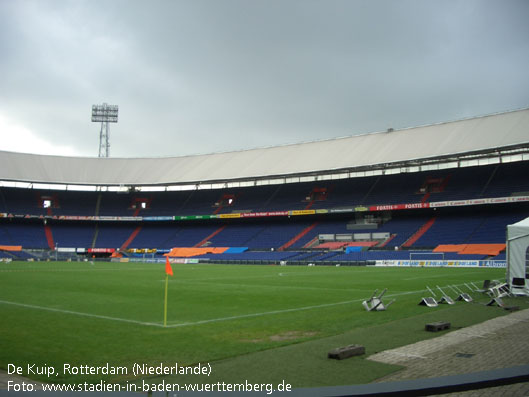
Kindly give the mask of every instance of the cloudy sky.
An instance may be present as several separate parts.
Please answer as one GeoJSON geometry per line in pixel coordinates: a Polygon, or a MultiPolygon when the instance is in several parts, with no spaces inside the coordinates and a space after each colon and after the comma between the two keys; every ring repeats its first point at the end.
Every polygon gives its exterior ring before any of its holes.
{"type": "Polygon", "coordinates": [[[91,105],[105,103],[119,105],[119,122],[110,126],[111,157],[152,157],[210,153],[317,140],[435,123],[529,107],[529,1],[525,0],[364,0],[0,0],[0,150],[46,154],[98,156],[100,125],[91,122],[91,105]]]}

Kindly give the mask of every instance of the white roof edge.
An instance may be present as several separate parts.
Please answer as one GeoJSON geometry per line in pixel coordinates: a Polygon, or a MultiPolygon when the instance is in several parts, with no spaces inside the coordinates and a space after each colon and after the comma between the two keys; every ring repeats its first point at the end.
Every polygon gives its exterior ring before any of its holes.
{"type": "MultiPolygon", "coordinates": [[[[216,152],[191,154],[180,156],[135,157],[115,157],[103,158],[92,156],[73,156],[51,155],[39,155],[41,156],[73,158],[106,160],[119,159],[125,160],[144,159],[164,159],[185,158],[223,154],[246,152],[254,150],[270,149],[316,143],[326,142],[366,136],[371,136],[381,134],[388,134],[388,130],[376,131],[341,136],[337,137],[287,143],[277,145],[259,146],[245,149],[221,151],[216,152]]],[[[529,111],[529,107],[514,109],[475,116],[471,116],[463,118],[439,122],[399,128],[387,127],[392,129],[391,133],[397,133],[403,131],[407,131],[421,128],[438,126],[465,121],[487,118],[488,117],[523,111],[529,111]]],[[[25,152],[13,152],[0,150],[0,153],[4,152],[21,154],[22,155],[38,155],[25,152]]]]}
{"type": "Polygon", "coordinates": [[[529,108],[446,122],[381,132],[377,132],[336,138],[227,152],[220,152],[202,155],[191,155],[178,157],[120,158],[75,157],[32,154],[0,151],[0,180],[73,185],[160,185],[200,183],[204,181],[230,181],[257,178],[293,176],[328,171],[335,171],[380,165],[432,159],[450,156],[463,156],[471,152],[489,151],[517,146],[529,146],[529,108]]]}

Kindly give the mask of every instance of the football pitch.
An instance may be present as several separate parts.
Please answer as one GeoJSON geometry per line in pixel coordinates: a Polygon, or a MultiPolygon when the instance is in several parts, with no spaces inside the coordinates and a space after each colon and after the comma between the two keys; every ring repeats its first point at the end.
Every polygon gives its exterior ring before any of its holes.
{"type": "MultiPolygon", "coordinates": [[[[235,382],[246,380],[257,382],[278,382],[285,380],[294,387],[306,387],[366,383],[399,368],[365,360],[369,354],[440,335],[424,331],[424,324],[433,321],[451,321],[453,330],[508,313],[497,307],[487,307],[479,303],[484,297],[474,292],[475,303],[460,302],[431,308],[417,305],[422,297],[431,296],[425,286],[432,288],[439,299],[441,294],[435,287],[440,285],[452,298],[457,295],[446,286],[455,285],[470,293],[463,283],[473,282],[480,287],[484,279],[505,279],[505,269],[437,268],[320,267],[192,264],[173,264],[174,275],[168,279],[167,327],[163,325],[165,279],[164,264],[91,262],[14,262],[0,265],[0,368],[7,370],[9,365],[23,368],[23,375],[42,382],[57,383],[97,382],[102,379],[110,382],[136,382],[146,377],[154,383],[165,377],[157,373],[139,376],[131,372],[135,364],[151,366],[187,366],[206,365],[211,371],[209,375],[173,374],[164,378],[235,382]],[[350,344],[360,344],[366,347],[366,356],[339,361],[327,359],[327,351],[350,344]],[[388,288],[383,302],[396,301],[384,312],[366,312],[361,303],[372,295],[375,289],[380,290],[388,288]],[[64,371],[65,363],[72,368],[128,368],[127,374],[101,370],[94,374],[88,370],[64,371]],[[47,368],[55,369],[52,377],[47,368]]],[[[523,302],[516,302],[523,308],[528,305],[523,302]]]]}

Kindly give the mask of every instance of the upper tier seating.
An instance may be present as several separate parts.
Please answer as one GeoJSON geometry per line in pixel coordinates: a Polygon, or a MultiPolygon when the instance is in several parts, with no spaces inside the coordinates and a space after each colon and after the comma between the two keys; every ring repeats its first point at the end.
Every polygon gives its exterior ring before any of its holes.
{"type": "Polygon", "coordinates": [[[367,205],[400,204],[494,197],[529,194],[529,162],[520,162],[507,164],[403,174],[387,175],[340,180],[215,190],[195,190],[164,192],[132,192],[124,194],[109,192],[88,192],[49,190],[31,190],[0,187],[0,212],[19,214],[44,215],[51,213],[55,215],[114,216],[131,216],[135,214],[147,216],[226,214],[234,212],[249,211],[253,212],[272,211],[301,210],[310,205],[310,209],[351,207],[367,205]],[[325,200],[307,201],[307,198],[315,188],[326,190],[325,200]],[[444,181],[431,192],[420,191],[430,179],[444,181]],[[147,209],[133,208],[137,200],[147,201],[147,209]],[[234,198],[231,204],[223,203],[217,205],[225,194],[234,198]],[[51,199],[51,208],[47,209],[42,207],[43,198],[51,199]]]}
{"type": "MultiPolygon", "coordinates": [[[[529,162],[524,162],[476,167],[316,182],[228,189],[160,192],[133,192],[124,194],[109,192],[87,192],[31,189],[0,188],[0,213],[23,215],[54,215],[107,216],[111,217],[227,214],[233,212],[281,211],[325,208],[330,209],[352,208],[356,206],[429,202],[517,195],[529,195],[529,162]],[[44,199],[50,203],[49,208],[43,208],[44,199]],[[312,193],[326,191],[323,197],[312,193]],[[223,201],[223,197],[231,197],[230,203],[223,201]],[[146,208],[137,205],[144,201],[146,208]]],[[[90,248],[120,248],[128,241],[128,248],[160,248],[208,246],[227,247],[247,247],[251,250],[277,250],[289,243],[288,251],[296,251],[312,243],[316,244],[319,234],[346,234],[368,232],[388,232],[392,237],[384,248],[400,247],[435,215],[435,222],[410,248],[432,249],[441,244],[482,244],[505,243],[505,226],[529,216],[528,204],[513,204],[508,206],[499,205],[402,211],[393,211],[389,220],[379,225],[377,229],[349,230],[346,225],[356,217],[352,213],[327,215],[230,220],[226,219],[182,222],[153,222],[145,221],[109,222],[48,220],[46,230],[51,231],[52,238],[47,239],[43,220],[5,219],[0,217],[0,244],[46,249],[53,244],[59,247],[90,248]]],[[[345,254],[341,252],[297,254],[309,258],[325,258],[345,254]]]]}

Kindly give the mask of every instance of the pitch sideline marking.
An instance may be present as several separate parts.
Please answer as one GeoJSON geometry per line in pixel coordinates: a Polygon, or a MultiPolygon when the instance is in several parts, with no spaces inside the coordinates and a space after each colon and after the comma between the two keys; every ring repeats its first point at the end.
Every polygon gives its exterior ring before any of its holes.
{"type": "Polygon", "coordinates": [[[154,326],[163,327],[162,324],[138,321],[139,320],[126,319],[101,315],[80,312],[62,309],[34,305],[15,302],[0,300],[0,304],[4,304],[23,307],[34,309],[75,315],[87,317],[98,318],[108,320],[124,322],[132,323],[140,325],[149,326],[154,326]]]}
{"type": "MultiPolygon", "coordinates": [[[[297,311],[308,310],[318,308],[334,306],[352,303],[359,302],[366,300],[366,298],[359,298],[359,299],[316,305],[287,309],[278,310],[265,312],[255,313],[246,314],[242,315],[225,317],[198,321],[194,322],[171,324],[166,327],[173,328],[196,325],[204,324],[208,323],[226,321],[236,319],[263,316],[273,314],[277,314],[297,311]]],[[[400,293],[392,294],[387,295],[387,297],[393,297],[414,294],[425,292],[427,290],[420,290],[416,291],[409,291],[400,293]]]]}
{"type": "MultiPolygon", "coordinates": [[[[216,322],[227,321],[237,319],[263,316],[267,315],[285,313],[340,305],[364,301],[366,298],[361,298],[352,300],[316,305],[295,308],[248,314],[210,319],[184,323],[171,324],[164,327],[162,323],[143,322],[136,320],[113,317],[88,313],[79,312],[62,309],[54,308],[21,303],[2,300],[0,300],[0,304],[4,304],[40,310],[76,315],[114,321],[124,322],[147,326],[152,326],[166,328],[174,328],[204,324],[216,322]]],[[[426,292],[426,290],[417,290],[385,295],[387,297],[395,297],[426,292]]]]}
{"type": "MultiPolygon", "coordinates": [[[[170,324],[165,328],[173,328],[197,325],[216,322],[245,318],[256,317],[304,310],[308,310],[316,308],[327,307],[357,302],[361,302],[364,298],[352,300],[318,305],[316,305],[286,309],[265,312],[245,314],[244,315],[232,316],[182,323],[170,324]]],[[[165,327],[160,323],[153,323],[107,316],[73,311],[62,309],[53,308],[8,301],[0,300],[0,304],[6,304],[40,310],[49,311],[95,318],[132,323],[140,325],[148,326],[165,327]]],[[[422,292],[424,291],[413,291],[390,295],[388,295],[389,297],[398,296],[422,292]]]]}

